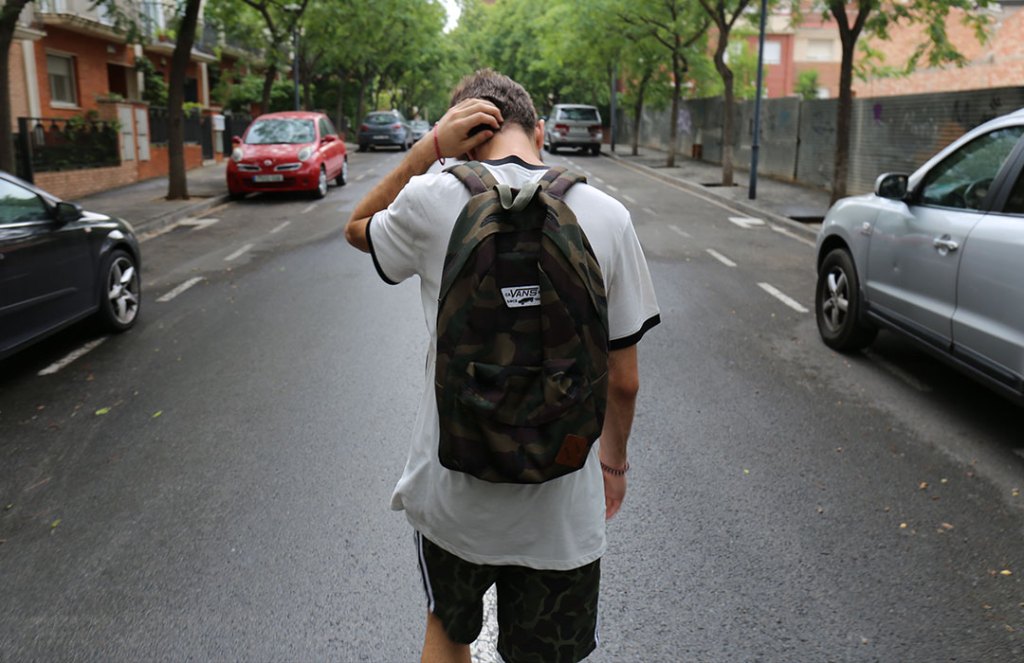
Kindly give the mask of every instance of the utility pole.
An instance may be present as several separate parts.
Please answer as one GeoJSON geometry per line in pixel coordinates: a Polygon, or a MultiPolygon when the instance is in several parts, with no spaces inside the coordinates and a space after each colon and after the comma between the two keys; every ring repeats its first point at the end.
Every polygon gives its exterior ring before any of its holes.
{"type": "Polygon", "coordinates": [[[761,0],[761,5],[759,37],[758,66],[756,84],[755,112],[754,114],[750,176],[748,198],[752,200],[756,199],[757,179],[757,173],[760,144],[760,117],[762,98],[765,36],[766,30],[767,0],[761,0]]]}
{"type": "Polygon", "coordinates": [[[610,116],[610,149],[613,154],[615,151],[617,132],[617,62],[613,62],[611,75],[610,116]]]}

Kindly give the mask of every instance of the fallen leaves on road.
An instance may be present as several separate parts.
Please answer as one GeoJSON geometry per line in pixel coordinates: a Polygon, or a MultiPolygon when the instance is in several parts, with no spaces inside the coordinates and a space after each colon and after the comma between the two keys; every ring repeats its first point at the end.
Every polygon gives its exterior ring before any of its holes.
{"type": "Polygon", "coordinates": [[[929,488],[929,483],[924,481],[921,481],[918,486],[919,490],[925,490],[929,488]]]}
{"type": "Polygon", "coordinates": [[[111,411],[111,407],[104,407],[95,411],[95,415],[98,416],[102,416],[107,414],[111,411]]]}
{"type": "Polygon", "coordinates": [[[60,524],[62,519],[58,518],[57,517],[50,525],[50,527],[51,531],[56,529],[60,524]]]}
{"type": "Polygon", "coordinates": [[[152,416],[154,419],[159,417],[162,416],[163,412],[162,410],[158,410],[160,411],[156,411],[152,416]]]}

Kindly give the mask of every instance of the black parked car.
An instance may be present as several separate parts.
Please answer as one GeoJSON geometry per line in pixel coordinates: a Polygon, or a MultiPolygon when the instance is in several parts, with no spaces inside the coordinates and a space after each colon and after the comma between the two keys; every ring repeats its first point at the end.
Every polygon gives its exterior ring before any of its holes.
{"type": "Polygon", "coordinates": [[[131,226],[123,220],[84,211],[76,204],[65,202],[9,174],[0,172],[0,359],[77,321],[94,316],[101,326],[111,331],[125,331],[136,322],[141,301],[140,248],[131,226]]]}
{"type": "Polygon", "coordinates": [[[391,146],[397,146],[403,151],[408,149],[414,142],[412,127],[400,112],[394,110],[390,111],[377,111],[369,113],[361,123],[358,135],[358,143],[359,151],[365,151],[374,147],[391,146]]]}

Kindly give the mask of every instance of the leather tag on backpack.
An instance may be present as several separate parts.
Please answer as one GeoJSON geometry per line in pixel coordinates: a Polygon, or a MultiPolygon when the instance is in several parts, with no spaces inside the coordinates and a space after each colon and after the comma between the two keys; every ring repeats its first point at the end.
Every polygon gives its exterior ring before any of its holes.
{"type": "Polygon", "coordinates": [[[564,439],[558,454],[555,459],[556,464],[572,467],[579,467],[583,465],[589,450],[589,445],[584,437],[572,434],[567,434],[564,439]]]}

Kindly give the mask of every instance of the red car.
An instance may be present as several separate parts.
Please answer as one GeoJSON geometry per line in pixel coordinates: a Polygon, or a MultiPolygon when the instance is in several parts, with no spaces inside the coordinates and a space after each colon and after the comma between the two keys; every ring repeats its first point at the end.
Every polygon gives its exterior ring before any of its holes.
{"type": "Polygon", "coordinates": [[[230,196],[237,197],[250,192],[283,191],[308,191],[318,198],[326,196],[329,181],[333,179],[339,186],[346,183],[348,172],[346,146],[327,116],[316,112],[291,111],[260,115],[250,124],[242,137],[233,137],[234,148],[227,166],[227,183],[230,196]]]}

